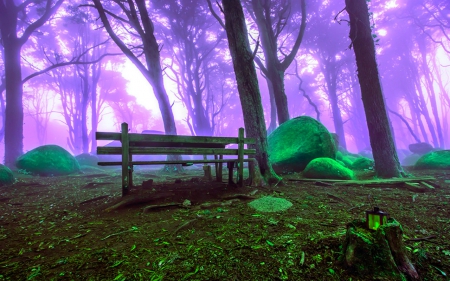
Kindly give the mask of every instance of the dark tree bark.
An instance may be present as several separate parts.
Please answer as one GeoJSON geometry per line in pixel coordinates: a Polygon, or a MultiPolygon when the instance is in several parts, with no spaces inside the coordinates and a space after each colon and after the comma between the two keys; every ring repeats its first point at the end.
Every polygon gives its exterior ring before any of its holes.
{"type": "Polygon", "coordinates": [[[350,18],[350,37],[355,54],[359,81],[361,90],[362,99],[364,106],[369,133],[375,164],[375,169],[377,176],[384,178],[398,177],[402,176],[403,172],[400,165],[392,136],[384,99],[381,87],[376,59],[375,47],[371,31],[367,4],[365,0],[346,0],[346,9],[350,18]]]}
{"type": "Polygon", "coordinates": [[[5,124],[5,149],[4,164],[10,167],[14,167],[16,158],[23,154],[23,104],[22,99],[23,95],[21,65],[21,48],[27,41],[34,31],[46,23],[49,18],[53,15],[64,0],[58,0],[53,4],[53,0],[47,0],[44,5],[39,5],[43,2],[36,0],[25,1],[17,5],[14,1],[8,1],[0,1],[0,30],[4,52],[6,91],[5,124]],[[29,10],[34,10],[39,8],[43,9],[41,10],[40,17],[30,23],[25,12],[29,10]],[[24,28],[21,37],[18,36],[17,31],[22,29],[18,27],[19,22],[18,18],[27,18],[26,28],[24,28]]]}
{"type": "Polygon", "coordinates": [[[257,76],[252,53],[250,48],[244,14],[240,0],[222,0],[223,9],[225,20],[225,27],[228,39],[229,48],[231,54],[237,82],[238,88],[244,119],[247,137],[251,137],[256,139],[256,158],[258,162],[260,171],[266,182],[270,183],[278,183],[281,179],[274,171],[269,160],[267,138],[267,134],[257,76]]]}

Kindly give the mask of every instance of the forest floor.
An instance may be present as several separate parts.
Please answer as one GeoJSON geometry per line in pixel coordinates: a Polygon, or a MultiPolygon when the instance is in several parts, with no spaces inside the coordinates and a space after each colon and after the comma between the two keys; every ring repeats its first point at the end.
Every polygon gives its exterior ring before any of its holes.
{"type": "MultiPolygon", "coordinates": [[[[203,171],[201,166],[192,166],[177,174],[166,174],[158,167],[136,169],[134,179],[135,184],[153,178],[151,187],[133,189],[129,198],[135,198],[121,206],[121,173],[118,168],[101,170],[94,168],[82,174],[57,177],[40,177],[23,174],[16,174],[18,180],[13,186],[0,187],[0,280],[258,280],[373,280],[371,276],[362,276],[345,268],[339,258],[346,231],[346,224],[355,219],[363,219],[366,211],[374,206],[367,197],[372,197],[379,206],[403,225],[404,241],[410,258],[423,280],[449,280],[450,268],[450,171],[432,170],[409,172],[415,177],[433,176],[435,180],[427,181],[435,187],[411,191],[410,186],[401,183],[370,185],[354,184],[340,185],[324,181],[299,181],[301,174],[284,175],[284,185],[273,187],[231,187],[224,184],[202,180],[203,171]],[[265,195],[286,198],[294,205],[284,213],[261,213],[249,207],[247,202],[265,195]]],[[[358,176],[367,179],[374,175],[366,171],[358,176]]]]}

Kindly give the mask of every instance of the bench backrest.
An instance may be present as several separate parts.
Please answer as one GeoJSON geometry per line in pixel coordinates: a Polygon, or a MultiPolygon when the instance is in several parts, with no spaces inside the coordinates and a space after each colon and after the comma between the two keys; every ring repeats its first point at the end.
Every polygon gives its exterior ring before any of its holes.
{"type": "MultiPolygon", "coordinates": [[[[122,149],[128,147],[131,154],[137,155],[160,154],[197,155],[215,154],[230,155],[238,155],[239,146],[246,144],[255,144],[255,138],[244,138],[244,128],[239,128],[239,137],[220,137],[198,136],[169,135],[155,134],[146,134],[128,133],[128,125],[122,122],[122,133],[108,132],[96,132],[96,140],[122,141],[122,147],[118,147],[98,146],[97,150],[97,154],[102,154],[117,155],[122,154],[122,149]],[[238,149],[226,148],[226,145],[238,144],[238,149]]],[[[243,155],[256,154],[255,149],[243,149],[243,155]]]]}

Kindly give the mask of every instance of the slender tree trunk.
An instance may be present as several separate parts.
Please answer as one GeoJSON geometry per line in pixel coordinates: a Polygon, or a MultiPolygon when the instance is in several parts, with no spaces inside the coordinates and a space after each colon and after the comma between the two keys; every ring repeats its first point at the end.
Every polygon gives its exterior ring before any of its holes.
{"type": "Polygon", "coordinates": [[[258,0],[253,0],[252,4],[255,15],[257,25],[260,32],[261,44],[263,48],[265,60],[266,60],[267,77],[271,82],[277,110],[278,122],[280,125],[290,119],[286,95],[284,85],[284,72],[277,57],[277,38],[274,37],[271,27],[266,25],[266,21],[264,17],[262,3],[258,0]]]}
{"type": "Polygon", "coordinates": [[[338,135],[339,139],[339,146],[340,146],[346,149],[346,142],[345,138],[344,125],[342,120],[341,111],[338,104],[337,87],[337,76],[339,69],[334,58],[322,58],[322,71],[325,77],[325,80],[327,85],[329,101],[331,106],[333,120],[336,134],[338,135]]]}
{"type": "Polygon", "coordinates": [[[222,0],[227,37],[236,77],[241,104],[243,112],[247,138],[248,137],[256,138],[256,158],[258,162],[260,171],[267,183],[278,183],[281,179],[273,170],[269,160],[267,138],[267,133],[256,71],[254,64],[252,52],[250,48],[244,14],[239,0],[222,0]]]}
{"type": "Polygon", "coordinates": [[[271,80],[266,77],[266,81],[268,86],[269,95],[270,103],[270,123],[268,129],[267,128],[268,134],[269,134],[273,132],[277,127],[277,109],[275,99],[275,95],[273,87],[271,80]]]}
{"type": "Polygon", "coordinates": [[[376,59],[375,48],[371,32],[368,9],[366,0],[346,0],[346,9],[350,18],[350,36],[355,54],[358,74],[363,102],[369,131],[370,141],[372,148],[377,176],[385,178],[398,177],[402,176],[403,172],[400,165],[392,136],[384,99],[381,87],[376,59]]]}
{"type": "MultiPolygon", "coordinates": [[[[1,121],[0,136],[0,142],[2,142],[4,137],[5,123],[5,100],[3,96],[3,92],[5,91],[6,86],[5,77],[3,76],[1,77],[0,90],[0,111],[2,122],[1,121]]],[[[4,57],[3,60],[4,62],[4,57]]]]}
{"type": "Polygon", "coordinates": [[[81,82],[81,88],[80,86],[81,94],[81,105],[80,103],[81,111],[81,122],[80,126],[81,130],[81,147],[82,153],[89,153],[89,141],[87,125],[87,109],[89,101],[89,94],[90,90],[89,83],[89,65],[82,65],[77,67],[78,71],[78,75],[80,76],[81,82]]]}
{"type": "MultiPolygon", "coordinates": [[[[5,66],[6,92],[5,123],[5,157],[4,162],[7,167],[14,167],[16,158],[23,154],[23,105],[22,101],[23,91],[21,77],[21,57],[20,59],[21,45],[17,39],[11,39],[7,40],[4,40],[5,66]]],[[[15,24],[11,23],[12,30],[10,31],[9,36],[16,36],[15,24]]]]}
{"type": "Polygon", "coordinates": [[[97,87],[98,83],[101,73],[101,62],[97,63],[99,64],[93,64],[92,67],[92,74],[91,101],[91,153],[96,153],[97,149],[97,143],[95,133],[97,131],[98,123],[98,117],[100,109],[100,104],[97,108],[97,87]]]}
{"type": "MultiPolygon", "coordinates": [[[[290,53],[286,56],[282,62],[277,58],[278,50],[278,46],[277,42],[279,34],[276,34],[273,29],[273,23],[270,17],[271,1],[251,0],[252,4],[255,20],[258,27],[261,40],[261,44],[263,49],[266,62],[266,71],[267,78],[271,80],[277,109],[278,122],[280,125],[290,119],[287,97],[285,93],[284,76],[286,70],[293,60],[299,49],[306,26],[306,0],[301,0],[302,14],[302,21],[299,29],[299,33],[293,46],[290,53]]],[[[285,5],[287,3],[282,1],[281,5],[285,5]]]]}
{"type": "Polygon", "coordinates": [[[427,60],[427,53],[425,43],[425,38],[420,38],[418,43],[421,54],[422,60],[422,73],[425,79],[430,103],[432,111],[434,118],[437,134],[439,142],[436,147],[444,148],[444,140],[442,130],[441,123],[438,111],[436,96],[436,93],[435,93],[430,71],[427,60]]]}

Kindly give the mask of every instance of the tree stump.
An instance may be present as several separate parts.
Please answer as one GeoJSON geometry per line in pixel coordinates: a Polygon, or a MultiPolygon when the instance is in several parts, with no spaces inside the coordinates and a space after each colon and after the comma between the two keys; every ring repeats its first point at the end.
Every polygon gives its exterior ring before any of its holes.
{"type": "Polygon", "coordinates": [[[419,280],[419,275],[409,259],[402,240],[402,227],[395,219],[391,218],[387,224],[381,226],[375,231],[366,229],[366,223],[361,220],[355,220],[347,225],[347,229],[346,238],[343,245],[343,250],[341,259],[347,267],[368,278],[367,280],[419,280]]]}

